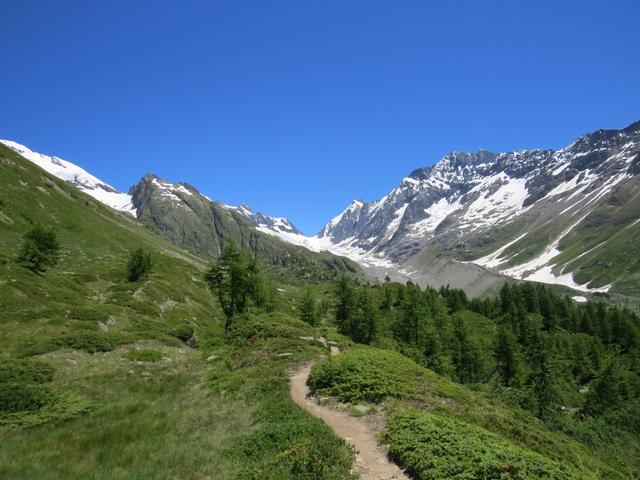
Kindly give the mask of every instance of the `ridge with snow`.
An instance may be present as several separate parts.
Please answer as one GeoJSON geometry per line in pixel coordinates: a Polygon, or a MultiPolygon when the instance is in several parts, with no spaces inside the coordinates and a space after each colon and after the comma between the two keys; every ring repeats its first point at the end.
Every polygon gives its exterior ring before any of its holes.
{"type": "Polygon", "coordinates": [[[23,145],[17,143],[9,140],[0,140],[1,143],[10,148],[20,155],[37,165],[49,173],[65,181],[70,183],[80,190],[88,194],[97,200],[114,209],[120,211],[136,216],[136,211],[131,202],[131,196],[125,193],[118,192],[116,189],[92,175],[80,167],[72,163],[55,156],[44,155],[33,151],[23,145]]]}

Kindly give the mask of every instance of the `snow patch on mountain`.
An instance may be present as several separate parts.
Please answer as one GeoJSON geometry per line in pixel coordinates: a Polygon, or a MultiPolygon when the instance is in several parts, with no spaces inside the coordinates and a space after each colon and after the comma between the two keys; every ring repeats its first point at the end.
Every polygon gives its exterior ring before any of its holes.
{"type": "Polygon", "coordinates": [[[511,178],[503,172],[484,179],[473,188],[469,193],[482,192],[488,192],[481,195],[472,203],[468,207],[463,217],[469,226],[477,228],[481,226],[485,228],[493,225],[507,218],[514,218],[528,209],[522,206],[528,194],[525,179],[511,178]],[[497,186],[497,190],[491,192],[497,186]]]}
{"type": "MultiPolygon", "coordinates": [[[[565,273],[555,274],[553,270],[558,268],[552,261],[561,253],[558,248],[560,241],[580,224],[589,214],[586,214],[563,231],[544,249],[542,253],[529,261],[512,267],[498,270],[501,274],[517,279],[543,283],[563,285],[576,290],[586,292],[606,292],[610,289],[611,285],[591,289],[587,284],[578,284],[573,278],[573,273],[565,273]]],[[[509,261],[510,257],[502,257],[505,250],[525,237],[526,233],[503,246],[491,254],[472,261],[472,263],[489,268],[496,268],[509,261]]]]}
{"type": "Polygon", "coordinates": [[[40,154],[31,150],[25,146],[9,140],[0,140],[1,143],[15,151],[17,153],[49,173],[73,185],[82,191],[90,195],[102,203],[114,209],[136,216],[136,209],[132,206],[131,196],[125,193],[119,192],[116,189],[92,175],[80,167],[72,163],[57,157],[40,154]]]}

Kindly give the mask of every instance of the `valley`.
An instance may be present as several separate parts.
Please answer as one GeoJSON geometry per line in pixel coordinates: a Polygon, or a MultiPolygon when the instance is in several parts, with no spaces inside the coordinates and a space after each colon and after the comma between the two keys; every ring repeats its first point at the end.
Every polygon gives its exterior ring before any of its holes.
{"type": "MultiPolygon", "coordinates": [[[[407,206],[386,225],[365,202],[356,202],[314,237],[306,237],[287,220],[212,201],[188,184],[174,184],[150,174],[124,195],[71,164],[8,144],[0,147],[0,359],[0,476],[10,478],[81,478],[85,479],[176,478],[249,480],[383,478],[623,479],[637,477],[640,321],[636,312],[609,300],[634,293],[636,220],[634,178],[605,181],[574,208],[593,204],[593,212],[563,217],[540,210],[533,221],[523,221],[549,193],[525,206],[497,208],[494,219],[475,207],[478,190],[432,203],[430,216],[402,226],[424,188],[406,180],[392,198],[405,195],[407,206]],[[464,225],[466,213],[490,219],[491,234],[479,227],[465,245],[445,246],[446,225],[464,225]],[[360,221],[363,235],[378,221],[387,235],[385,243],[368,250],[354,239],[360,221]],[[56,254],[33,254],[43,236],[56,254]],[[412,237],[428,242],[409,251],[400,247],[412,237]],[[409,225],[426,229],[421,235],[398,237],[409,225]],[[601,283],[613,273],[619,281],[601,283]],[[554,282],[567,279],[558,291],[554,282]]],[[[509,181],[501,175],[477,183],[499,198],[509,181]]],[[[516,206],[527,202],[520,188],[519,195],[516,206]]],[[[483,162],[497,162],[499,157],[482,156],[483,162]]],[[[634,166],[625,149],[624,164],[634,166]]]]}

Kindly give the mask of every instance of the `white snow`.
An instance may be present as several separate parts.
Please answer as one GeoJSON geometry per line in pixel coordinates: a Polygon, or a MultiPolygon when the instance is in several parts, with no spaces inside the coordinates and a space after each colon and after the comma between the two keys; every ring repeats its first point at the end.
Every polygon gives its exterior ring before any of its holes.
{"type": "Polygon", "coordinates": [[[528,194],[526,187],[526,179],[512,178],[503,173],[485,178],[468,193],[481,192],[481,195],[469,206],[463,216],[463,219],[467,222],[471,222],[476,226],[480,226],[485,227],[494,225],[506,218],[513,218],[525,212],[528,208],[523,208],[523,204],[528,194]],[[492,194],[482,194],[486,190],[494,187],[499,181],[500,185],[492,194]]]}
{"type": "Polygon", "coordinates": [[[409,236],[414,237],[421,237],[434,232],[440,223],[445,220],[448,216],[461,208],[461,206],[458,200],[452,203],[451,204],[447,198],[442,198],[423,211],[429,216],[428,217],[415,223],[410,226],[409,236]]]}
{"type": "Polygon", "coordinates": [[[352,237],[344,240],[338,244],[333,243],[329,237],[323,236],[318,236],[308,237],[304,235],[296,233],[281,231],[274,231],[273,229],[263,226],[258,226],[257,230],[279,238],[291,244],[302,246],[316,252],[328,251],[336,255],[344,256],[352,260],[365,266],[390,267],[395,266],[392,262],[378,255],[371,251],[368,251],[354,245],[356,239],[352,237]]]}
{"type": "Polygon", "coordinates": [[[489,268],[494,268],[507,261],[508,261],[508,258],[501,258],[503,252],[507,249],[512,245],[516,243],[527,235],[526,231],[520,236],[504,245],[492,253],[485,256],[472,261],[471,263],[474,263],[481,266],[489,268]]]}
{"type": "Polygon", "coordinates": [[[409,204],[405,203],[395,211],[393,220],[388,224],[385,233],[385,239],[389,239],[395,234],[399,227],[406,210],[409,204]]]}
{"type": "Polygon", "coordinates": [[[582,296],[573,296],[572,299],[577,302],[580,303],[584,303],[588,302],[588,299],[586,297],[582,296]]]}
{"type": "Polygon", "coordinates": [[[335,217],[325,226],[323,230],[323,234],[327,234],[329,229],[337,225],[347,213],[354,212],[360,210],[363,206],[363,202],[359,200],[354,200],[345,210],[335,217]]]}
{"type": "MultiPolygon", "coordinates": [[[[525,263],[502,271],[502,273],[515,278],[523,279],[527,279],[548,265],[551,260],[561,253],[558,248],[560,241],[578,225],[587,215],[584,216],[564,230],[560,234],[555,240],[548,245],[540,255],[525,263]]],[[[542,278],[548,272],[544,272],[537,276],[542,278]]]]}
{"type": "Polygon", "coordinates": [[[118,192],[115,188],[107,184],[80,167],[72,163],[57,157],[45,155],[35,152],[24,146],[15,142],[8,140],[0,140],[0,142],[49,173],[59,178],[72,184],[82,191],[92,196],[102,203],[114,209],[136,216],[136,211],[132,204],[131,196],[125,193],[118,192]]]}
{"type": "MultiPolygon", "coordinates": [[[[558,249],[559,244],[562,239],[583,221],[587,214],[561,232],[559,236],[545,248],[541,254],[526,263],[499,271],[505,275],[518,279],[550,284],[557,284],[566,286],[579,291],[590,292],[607,292],[611,287],[611,285],[595,288],[588,287],[588,283],[582,285],[577,283],[573,278],[573,274],[569,273],[557,275],[553,273],[554,264],[552,263],[553,259],[561,253],[558,249]]],[[[497,262],[496,266],[503,262],[497,262]]],[[[499,260],[495,257],[494,262],[499,260]]]]}

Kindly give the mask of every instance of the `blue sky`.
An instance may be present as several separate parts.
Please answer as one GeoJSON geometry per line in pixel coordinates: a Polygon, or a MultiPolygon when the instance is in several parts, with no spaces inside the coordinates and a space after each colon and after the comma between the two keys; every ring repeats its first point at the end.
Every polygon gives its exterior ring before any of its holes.
{"type": "Polygon", "coordinates": [[[268,214],[288,216],[306,233],[313,233],[357,196],[369,201],[390,191],[410,170],[435,163],[446,151],[487,149],[497,151],[537,147],[561,148],[579,135],[600,128],[618,128],[640,119],[640,36],[640,1],[582,1],[280,1],[36,1],[3,2],[0,50],[3,66],[0,76],[0,136],[76,163],[123,191],[149,170],[172,181],[190,182],[208,195],[231,204],[246,202],[268,214]]]}

